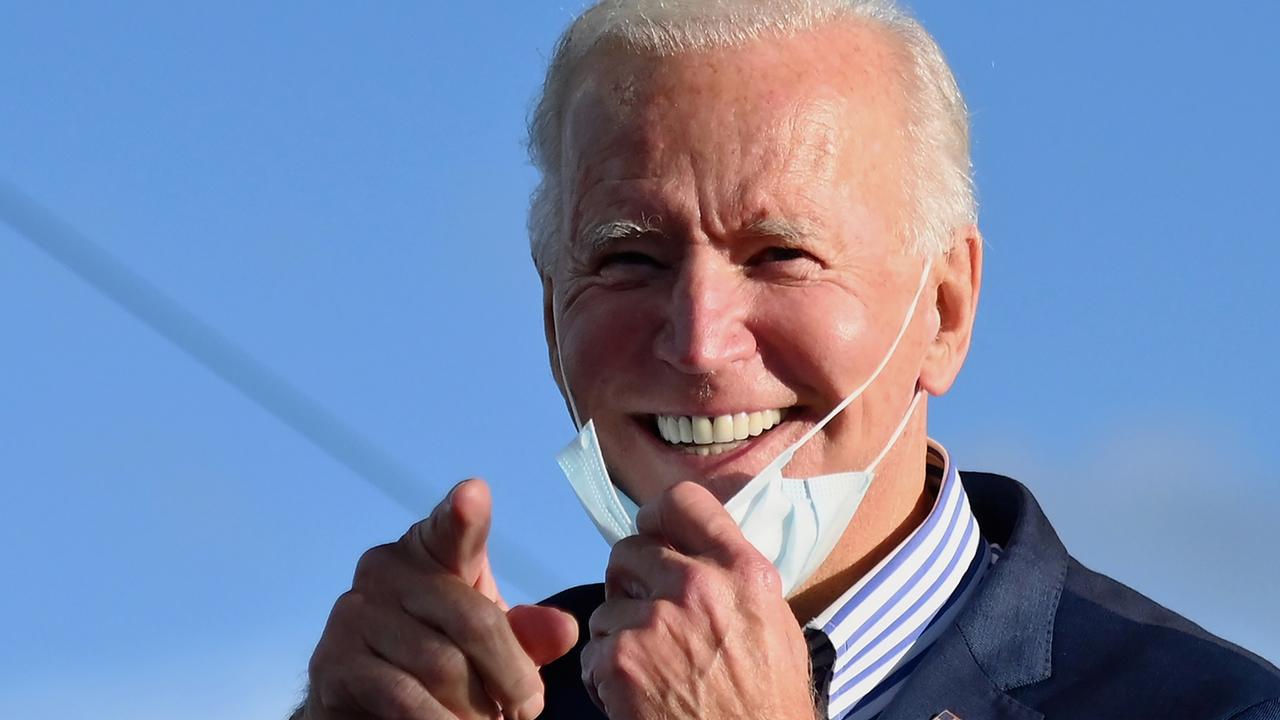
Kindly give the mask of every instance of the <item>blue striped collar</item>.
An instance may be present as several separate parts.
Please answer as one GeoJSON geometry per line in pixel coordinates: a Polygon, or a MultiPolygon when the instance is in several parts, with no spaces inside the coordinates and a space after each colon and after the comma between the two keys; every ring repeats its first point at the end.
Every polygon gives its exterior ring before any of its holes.
{"type": "Polygon", "coordinates": [[[885,707],[928,648],[948,625],[972,592],[990,561],[990,551],[982,538],[960,479],[944,448],[930,440],[929,477],[938,494],[929,516],[893,551],[806,627],[821,632],[835,650],[827,691],[827,717],[831,720],[861,720],[875,716],[885,707]]]}

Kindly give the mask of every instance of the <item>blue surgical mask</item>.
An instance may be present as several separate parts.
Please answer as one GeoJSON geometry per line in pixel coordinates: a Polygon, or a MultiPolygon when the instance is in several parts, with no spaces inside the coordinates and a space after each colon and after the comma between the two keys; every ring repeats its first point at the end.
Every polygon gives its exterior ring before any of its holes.
{"type": "MultiPolygon", "coordinates": [[[[900,438],[924,394],[918,387],[901,421],[874,460],[865,469],[804,478],[787,478],[782,474],[794,454],[869,387],[888,364],[905,335],[927,283],[931,262],[926,262],[918,288],[897,336],[874,372],[807,433],[780,454],[724,504],[752,546],[773,563],[781,577],[784,596],[789,596],[808,580],[836,546],[871,485],[877,467],[900,438]]],[[[561,372],[572,413],[581,430],[576,438],[557,455],[557,460],[583,506],[609,545],[637,532],[635,520],[639,507],[615,486],[610,479],[593,422],[580,423],[561,360],[561,372]]],[[[559,348],[558,319],[555,315],[555,331],[559,348]]]]}

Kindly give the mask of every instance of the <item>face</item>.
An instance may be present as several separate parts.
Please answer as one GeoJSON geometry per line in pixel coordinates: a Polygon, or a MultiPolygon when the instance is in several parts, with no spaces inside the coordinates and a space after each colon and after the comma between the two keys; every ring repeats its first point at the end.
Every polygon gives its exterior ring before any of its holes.
{"type": "MultiPolygon", "coordinates": [[[[567,388],[583,422],[593,418],[612,477],[637,502],[644,503],[678,481],[693,480],[725,501],[867,379],[889,350],[919,287],[925,259],[904,252],[898,229],[906,217],[902,101],[894,80],[895,48],[867,29],[835,27],[733,49],[661,59],[617,55],[597,57],[565,111],[565,241],[558,263],[545,277],[551,363],[563,390],[567,388]]],[[[946,323],[937,310],[945,264],[930,276],[912,324],[887,366],[870,388],[796,454],[787,475],[803,476],[864,468],[880,451],[903,416],[946,323]]]]}

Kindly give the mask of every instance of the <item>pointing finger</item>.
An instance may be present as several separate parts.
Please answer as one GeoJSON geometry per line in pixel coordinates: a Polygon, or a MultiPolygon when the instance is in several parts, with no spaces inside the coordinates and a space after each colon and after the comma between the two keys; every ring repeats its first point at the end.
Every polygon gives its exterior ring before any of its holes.
{"type": "Polygon", "coordinates": [[[488,564],[486,546],[491,520],[491,497],[486,482],[478,479],[470,479],[458,484],[432,512],[430,516],[412,526],[402,539],[411,556],[436,563],[463,580],[468,585],[475,586],[488,577],[488,564]]]}

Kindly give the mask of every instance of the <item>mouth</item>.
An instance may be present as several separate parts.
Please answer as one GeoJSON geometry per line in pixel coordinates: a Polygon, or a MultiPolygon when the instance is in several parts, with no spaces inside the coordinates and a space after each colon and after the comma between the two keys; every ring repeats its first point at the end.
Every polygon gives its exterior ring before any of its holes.
{"type": "Polygon", "coordinates": [[[687,454],[702,456],[714,456],[739,449],[778,426],[787,415],[789,408],[778,408],[713,416],[651,415],[657,436],[668,445],[687,454]]]}

